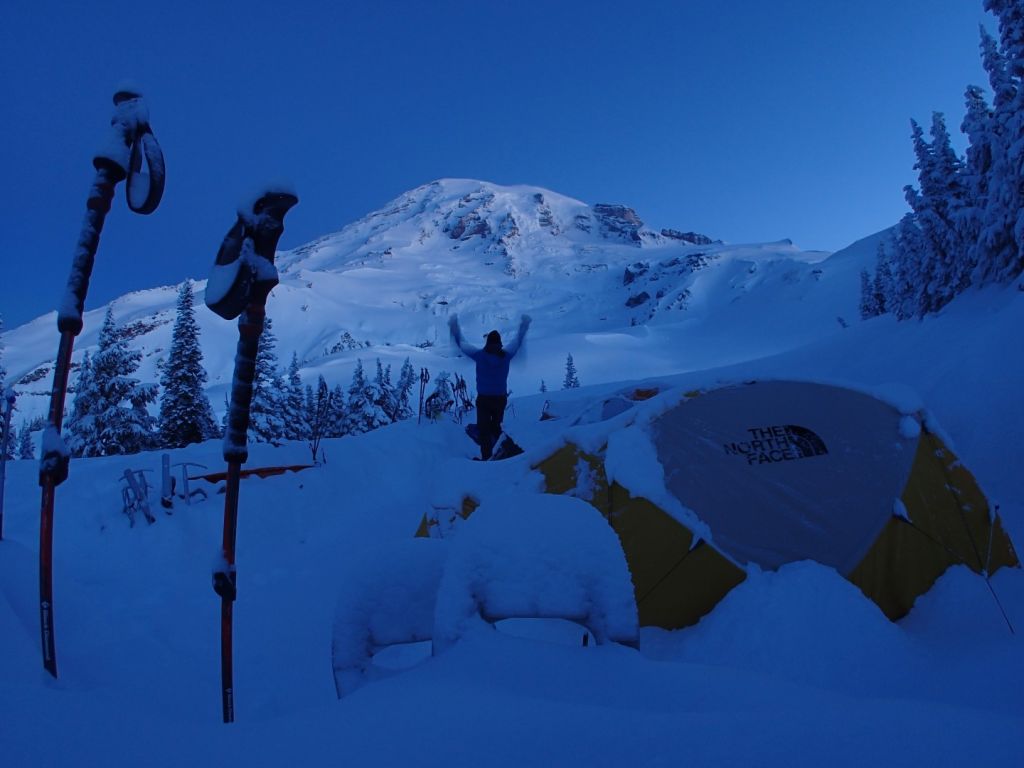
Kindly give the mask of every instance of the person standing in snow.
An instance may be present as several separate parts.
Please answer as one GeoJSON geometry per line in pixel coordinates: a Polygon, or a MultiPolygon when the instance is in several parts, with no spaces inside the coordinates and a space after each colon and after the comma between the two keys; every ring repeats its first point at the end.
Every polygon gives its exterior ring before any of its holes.
{"type": "Polygon", "coordinates": [[[478,434],[482,460],[490,459],[496,442],[501,434],[503,416],[507,403],[507,380],[511,361],[520,348],[531,321],[529,316],[523,314],[516,337],[507,347],[503,347],[501,336],[496,329],[487,333],[485,346],[481,350],[466,343],[460,328],[457,315],[453,314],[449,320],[449,326],[452,338],[460,350],[475,362],[477,396],[476,401],[478,434]]]}

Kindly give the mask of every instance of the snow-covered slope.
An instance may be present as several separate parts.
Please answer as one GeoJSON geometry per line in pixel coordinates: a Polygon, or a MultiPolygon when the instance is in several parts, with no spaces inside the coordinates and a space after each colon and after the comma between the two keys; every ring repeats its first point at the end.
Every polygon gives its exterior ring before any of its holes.
{"type": "MultiPolygon", "coordinates": [[[[512,332],[522,312],[533,315],[533,348],[549,347],[552,358],[537,377],[511,381],[517,392],[535,391],[544,377],[549,385],[559,382],[566,353],[573,353],[588,381],[587,361],[647,333],[673,335],[679,328],[720,338],[718,361],[744,359],[754,350],[773,351],[831,334],[855,319],[857,274],[865,254],[830,259],[822,252],[803,252],[789,242],[731,246],[692,232],[647,229],[636,212],[624,206],[586,204],[534,186],[504,187],[480,181],[446,179],[417,188],[342,230],[278,256],[281,281],[268,300],[283,366],[296,351],[306,382],[323,374],[330,384],[347,384],[357,357],[398,365],[409,355],[416,366],[449,368],[446,319],[457,311],[471,339],[494,328],[512,332]]],[[[21,397],[20,418],[44,414],[57,338],[52,314],[5,333],[5,365],[21,397]]],[[[167,353],[174,317],[175,287],[169,286],[127,294],[111,303],[115,316],[144,355],[140,379],[156,381],[158,360],[167,353]]],[[[236,328],[200,307],[197,314],[213,406],[220,411],[231,375],[236,328]]],[[[629,371],[644,375],[708,365],[680,350],[679,356],[643,362],[629,371]]],[[[74,361],[95,345],[106,306],[87,311],[84,330],[76,343],[74,361]]],[[[196,285],[200,300],[204,281],[196,285]]]]}
{"type": "MultiPolygon", "coordinates": [[[[158,469],[160,453],[72,460],[69,480],[58,488],[54,537],[55,618],[60,680],[46,678],[40,667],[38,609],[39,492],[36,461],[9,463],[0,569],[0,751],[5,765],[462,765],[722,765],[809,766],[1014,764],[1024,747],[1023,571],[1003,568],[988,582],[962,567],[949,570],[902,621],[893,624],[835,571],[808,561],[753,573],[698,625],[675,632],[642,628],[638,649],[615,644],[581,647],[579,626],[540,622],[476,628],[433,657],[422,645],[380,654],[376,679],[338,701],[332,680],[331,639],[336,607],[358,603],[361,590],[380,585],[365,563],[409,579],[405,548],[424,513],[455,511],[465,493],[514,515],[513,497],[534,514],[555,508],[529,502],[541,491],[530,463],[561,442],[570,419],[538,420],[546,399],[557,413],[585,413],[607,392],[645,378],[684,388],[770,377],[843,382],[862,389],[911,389],[994,502],[1019,550],[1024,539],[1024,486],[1018,466],[1024,363],[1013,344],[1024,322],[1024,294],[1012,286],[970,291],[925,321],[856,320],[858,271],[873,260],[879,234],[826,258],[787,245],[684,245],[662,235],[602,236],[599,227],[550,236],[540,224],[521,238],[550,238],[558,254],[524,250],[513,276],[490,248],[503,214],[534,211],[533,191],[447,181],[412,192],[387,211],[281,258],[285,278],[271,299],[283,351],[305,348],[306,374],[342,381],[357,356],[412,357],[414,364],[468,369],[443,341],[445,312],[460,310],[468,330],[510,329],[521,310],[536,317],[527,353],[515,360],[507,428],[527,453],[505,462],[473,462],[474,447],[458,424],[404,422],[359,436],[324,441],[326,463],[300,473],[243,481],[240,496],[235,644],[236,724],[220,723],[219,604],[209,580],[220,549],[223,496],[213,493],[131,529],[121,511],[119,478],[125,469],[158,469]],[[487,210],[473,208],[493,232],[452,239],[444,230],[464,196],[481,188],[495,192],[487,210]],[[624,306],[639,288],[655,298],[660,284],[690,290],[685,309],[624,306]],[[356,263],[375,225],[397,216],[377,232],[393,250],[373,265],[356,263]],[[421,277],[457,261],[464,275],[438,305],[442,281],[421,277]],[[566,352],[573,352],[583,389],[557,390],[566,352]],[[374,346],[321,354],[344,328],[374,346]],[[393,235],[422,227],[434,220],[431,250],[393,235]],[[672,258],[706,252],[706,266],[676,274],[672,258]],[[581,263],[609,265],[530,282],[534,274],[581,263]],[[578,279],[594,288],[565,313],[558,308],[578,279]],[[1011,635],[994,596],[1017,630],[1011,635]],[[487,314],[488,300],[508,315],[487,314]],[[536,392],[542,377],[553,391],[536,392]]],[[[167,344],[175,292],[169,288],[131,294],[114,302],[118,318],[138,324],[149,367],[167,344]]],[[[51,316],[5,334],[7,367],[18,377],[44,363],[56,339],[51,316]]],[[[226,377],[236,328],[200,310],[205,355],[214,376],[226,377]]],[[[306,445],[261,446],[252,449],[250,465],[297,464],[309,459],[306,445]]],[[[170,452],[172,461],[224,466],[218,440],[170,452]]],[[[594,209],[541,191],[555,221],[570,222],[594,209]]],[[[601,542],[578,527],[587,547],[568,542],[566,568],[601,542]]],[[[91,312],[80,348],[94,343],[103,308],[91,312]]],[[[513,551],[530,553],[534,527],[516,532],[513,551]]],[[[553,537],[547,536],[543,566],[559,576],[553,537]]],[[[46,379],[18,386],[46,390],[46,379]]]]}

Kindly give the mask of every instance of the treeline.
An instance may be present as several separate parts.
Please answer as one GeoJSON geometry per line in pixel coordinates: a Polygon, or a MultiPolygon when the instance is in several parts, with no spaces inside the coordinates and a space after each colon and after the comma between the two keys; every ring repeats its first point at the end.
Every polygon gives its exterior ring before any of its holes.
{"type": "MultiPolygon", "coordinates": [[[[217,421],[205,390],[207,380],[194,313],[192,284],[188,280],[179,288],[176,319],[168,355],[159,364],[160,384],[144,383],[135,377],[143,354],[128,347],[128,335],[116,325],[112,310],[107,311],[94,354],[86,353],[78,370],[73,399],[62,432],[72,456],[105,456],[184,446],[222,436],[224,423],[217,421]],[[156,416],[151,413],[152,405],[158,405],[156,416]]],[[[378,358],[374,374],[368,375],[359,359],[347,390],[336,384],[332,389],[321,375],[315,387],[301,382],[298,356],[294,352],[286,372],[279,367],[272,321],[268,318],[259,343],[250,413],[249,441],[277,444],[292,440],[318,442],[321,438],[360,434],[417,415],[414,388],[431,377],[426,369],[416,373],[407,357],[394,382],[390,365],[383,366],[378,358]]],[[[45,420],[37,418],[12,431],[5,449],[9,458],[35,458],[34,434],[45,428],[45,420]]],[[[449,373],[439,373],[433,391],[451,392],[449,373]]],[[[434,397],[434,402],[447,402],[447,397],[434,397]]],[[[0,383],[5,373],[0,363],[0,383]]]]}
{"type": "Polygon", "coordinates": [[[953,149],[943,114],[933,113],[928,140],[921,126],[912,119],[911,124],[919,187],[905,186],[905,195],[911,210],[899,223],[892,238],[879,246],[874,274],[862,270],[860,312],[863,319],[891,312],[900,321],[937,312],[970,286],[1010,282],[1024,272],[1024,0],[985,0],[983,7],[998,19],[999,40],[981,28],[981,56],[993,97],[990,105],[981,87],[972,85],[966,89],[966,114],[960,127],[969,144],[963,158],[953,149]]]}

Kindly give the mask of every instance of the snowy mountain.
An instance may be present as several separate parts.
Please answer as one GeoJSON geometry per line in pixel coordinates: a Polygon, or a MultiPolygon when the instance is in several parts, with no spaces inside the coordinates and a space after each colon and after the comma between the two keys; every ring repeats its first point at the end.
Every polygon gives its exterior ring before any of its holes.
{"type": "MultiPolygon", "coordinates": [[[[159,470],[161,452],[72,460],[68,480],[58,488],[54,529],[54,610],[60,677],[55,682],[40,670],[38,589],[39,501],[36,461],[9,461],[0,556],[0,749],[5,765],[374,765],[705,765],[810,766],[1013,764],[1024,746],[1023,666],[1024,570],[1004,567],[987,579],[953,566],[895,624],[837,571],[809,560],[747,573],[744,581],[696,625],[679,630],[642,627],[638,646],[581,644],[580,626],[552,619],[480,627],[432,654],[429,642],[385,649],[375,657],[373,679],[339,700],[332,678],[332,639],[370,592],[387,606],[404,600],[422,610],[427,589],[408,548],[424,514],[454,513],[467,494],[481,503],[459,538],[489,514],[505,516],[511,553],[539,554],[557,578],[592,556],[607,558],[608,527],[596,512],[583,525],[537,529],[563,506],[583,516],[582,499],[542,495],[534,464],[569,437],[574,418],[538,419],[546,401],[557,414],[588,414],[627,382],[674,392],[754,379],[788,378],[910,393],[995,504],[1019,553],[1024,539],[1024,486],[1019,469],[1019,433],[1024,420],[1024,362],[1013,344],[1024,322],[1024,294],[1011,285],[972,289],[923,321],[857,320],[858,272],[874,258],[881,232],[830,256],[781,243],[734,246],[647,230],[629,209],[585,205],[543,190],[446,180],[418,189],[334,235],[281,255],[282,280],[269,301],[283,356],[296,349],[305,362],[302,374],[344,384],[358,357],[471,372],[446,342],[445,317],[458,310],[467,334],[512,330],[521,311],[535,317],[527,351],[514,361],[506,429],[527,451],[505,462],[472,462],[475,447],[458,423],[408,420],[361,435],[324,441],[325,462],[301,472],[241,481],[234,653],[236,723],[220,723],[220,602],[209,583],[220,554],[223,504],[220,481],[195,483],[209,493],[131,528],[122,510],[120,478],[125,470],[159,470]],[[572,352],[583,387],[557,390],[566,354],[572,352]],[[553,391],[536,392],[543,377],[553,391]]],[[[22,393],[18,406],[41,412],[57,335],[52,315],[5,333],[5,363],[22,393]]],[[[144,378],[168,345],[176,290],[170,287],[132,293],[113,302],[114,313],[146,355],[144,378]]],[[[197,309],[215,408],[230,374],[236,326],[197,309]]],[[[308,463],[305,444],[253,445],[251,467],[308,463]]],[[[172,460],[222,469],[221,443],[212,441],[168,452],[172,460]]],[[[105,308],[91,310],[75,357],[94,344],[105,308]]],[[[501,558],[487,553],[461,569],[501,571],[501,558]]],[[[627,448],[620,452],[622,476],[644,471],[627,448]]]]}
{"type": "MultiPolygon", "coordinates": [[[[532,379],[514,373],[511,388],[522,393],[559,381],[566,353],[572,353],[587,382],[589,360],[603,356],[608,346],[648,333],[671,334],[682,328],[731,337],[721,347],[720,362],[745,358],[752,349],[778,349],[825,336],[856,318],[857,273],[869,248],[856,258],[801,251],[790,242],[730,246],[693,232],[648,229],[634,210],[621,205],[589,205],[534,186],[504,187],[480,181],[446,179],[417,188],[342,230],[277,256],[281,282],[268,301],[283,364],[297,351],[307,383],[323,373],[329,384],[347,384],[357,358],[399,366],[407,355],[417,367],[458,367],[461,363],[449,359],[446,318],[457,311],[468,334],[513,330],[522,312],[534,317],[532,347],[550,353],[550,363],[532,379]],[[737,318],[759,317],[756,327],[737,328],[737,318]]],[[[19,394],[22,419],[45,413],[56,344],[54,316],[46,315],[5,334],[5,364],[19,394]]],[[[144,356],[139,375],[144,381],[157,381],[157,362],[167,353],[174,316],[174,285],[127,294],[111,303],[117,322],[144,356]]],[[[232,369],[236,328],[200,307],[197,313],[213,408],[221,410],[232,369]]],[[[95,345],[106,306],[90,309],[75,348],[75,363],[95,345]]],[[[627,373],[649,375],[691,367],[685,358],[642,361],[627,373]]],[[[205,281],[195,284],[199,302],[205,281]]]]}

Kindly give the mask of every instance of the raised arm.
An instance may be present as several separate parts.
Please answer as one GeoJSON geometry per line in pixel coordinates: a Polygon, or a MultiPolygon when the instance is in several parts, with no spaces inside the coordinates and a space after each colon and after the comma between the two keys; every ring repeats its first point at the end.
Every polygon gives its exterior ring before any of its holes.
{"type": "Polygon", "coordinates": [[[453,314],[449,319],[448,323],[452,340],[461,351],[468,356],[472,356],[480,350],[466,343],[459,326],[457,314],[453,314]]]}
{"type": "Polygon", "coordinates": [[[531,322],[530,316],[524,314],[521,319],[517,334],[515,338],[510,344],[505,347],[506,354],[510,357],[514,356],[519,350],[525,338],[526,334],[531,322]]]}

